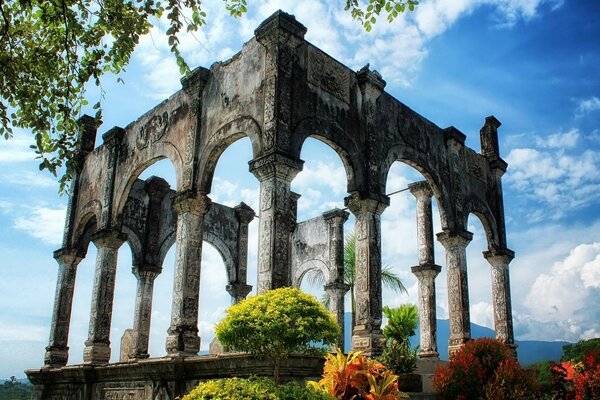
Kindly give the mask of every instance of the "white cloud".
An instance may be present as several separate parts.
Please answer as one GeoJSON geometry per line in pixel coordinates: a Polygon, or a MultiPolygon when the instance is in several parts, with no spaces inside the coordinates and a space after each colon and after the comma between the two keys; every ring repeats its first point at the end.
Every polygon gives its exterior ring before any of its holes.
{"type": "Polygon", "coordinates": [[[36,207],[31,210],[30,215],[18,217],[15,221],[14,227],[23,231],[35,238],[39,239],[48,244],[55,245],[59,245],[62,241],[66,208],[55,209],[44,207],[36,207]]]}
{"type": "Polygon", "coordinates": [[[20,130],[15,130],[14,136],[10,139],[6,140],[2,139],[0,142],[0,164],[5,164],[31,161],[35,159],[35,154],[33,150],[28,147],[34,143],[33,136],[20,130]]]}
{"type": "Polygon", "coordinates": [[[580,136],[579,130],[576,127],[566,132],[560,132],[552,134],[547,137],[536,136],[536,146],[544,148],[567,149],[576,147],[580,136]]]}
{"type": "Polygon", "coordinates": [[[576,110],[576,116],[582,116],[591,112],[595,111],[600,110],[600,99],[595,96],[580,101],[578,106],[576,110]]]}
{"type": "Polygon", "coordinates": [[[0,182],[7,185],[22,186],[33,189],[42,188],[49,188],[53,187],[58,188],[58,183],[56,179],[51,177],[51,176],[48,172],[32,171],[23,169],[0,173],[0,182]]]}
{"type": "Polygon", "coordinates": [[[494,322],[493,317],[494,313],[493,306],[486,302],[481,301],[470,305],[470,312],[471,322],[476,324],[482,326],[494,329],[494,322]]]}

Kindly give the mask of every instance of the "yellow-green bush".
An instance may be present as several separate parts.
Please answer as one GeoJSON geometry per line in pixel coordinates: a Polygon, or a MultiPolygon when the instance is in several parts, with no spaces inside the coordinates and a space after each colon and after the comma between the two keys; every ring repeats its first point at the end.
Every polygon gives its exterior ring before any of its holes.
{"type": "Polygon", "coordinates": [[[200,384],[187,395],[182,400],[334,400],[334,398],[325,393],[310,387],[303,387],[296,383],[289,383],[282,385],[275,385],[271,379],[265,378],[252,378],[248,379],[232,378],[207,381],[200,384]]]}

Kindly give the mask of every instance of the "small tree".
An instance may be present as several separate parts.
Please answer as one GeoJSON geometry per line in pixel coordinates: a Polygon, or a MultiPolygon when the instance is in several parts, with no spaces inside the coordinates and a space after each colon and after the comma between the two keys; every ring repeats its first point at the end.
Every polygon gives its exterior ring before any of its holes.
{"type": "Polygon", "coordinates": [[[408,373],[413,371],[416,367],[417,356],[416,349],[411,349],[409,338],[414,336],[418,321],[418,311],[416,306],[412,304],[404,304],[397,308],[383,307],[383,315],[389,320],[383,331],[385,342],[383,353],[381,357],[381,362],[396,373],[408,373]]]}
{"type": "Polygon", "coordinates": [[[305,353],[317,348],[315,343],[321,342],[325,345],[333,345],[337,340],[340,330],[334,318],[314,296],[306,294],[297,289],[291,288],[281,288],[265,292],[260,295],[250,297],[228,309],[226,317],[216,326],[216,336],[223,345],[230,346],[235,349],[271,359],[274,363],[274,379],[277,384],[279,380],[279,372],[281,361],[289,357],[293,353],[305,353]]]}

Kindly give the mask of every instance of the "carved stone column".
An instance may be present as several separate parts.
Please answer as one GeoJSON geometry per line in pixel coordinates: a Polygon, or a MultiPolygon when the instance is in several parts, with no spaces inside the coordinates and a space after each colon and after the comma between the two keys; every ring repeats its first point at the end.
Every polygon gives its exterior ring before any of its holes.
{"type": "Polygon", "coordinates": [[[510,250],[506,249],[498,251],[489,251],[483,252],[484,256],[491,265],[492,285],[492,290],[494,314],[494,324],[497,339],[516,349],[514,342],[514,338],[511,301],[509,270],[509,264],[514,257],[514,253],[510,250]]]}
{"type": "Polygon", "coordinates": [[[291,181],[302,168],[303,161],[277,153],[272,153],[266,156],[251,161],[251,171],[260,181],[259,241],[258,258],[258,293],[281,287],[291,286],[291,235],[297,222],[295,212],[297,196],[289,190],[291,181]]]}
{"type": "Polygon", "coordinates": [[[191,192],[184,192],[177,195],[172,202],[177,215],[176,258],[171,324],[166,341],[166,350],[169,355],[176,356],[196,355],[200,347],[200,338],[198,334],[199,288],[201,265],[204,216],[208,211],[212,201],[203,193],[195,194],[191,192]]]}
{"type": "Polygon", "coordinates": [[[441,266],[435,265],[433,235],[432,206],[431,201],[433,193],[426,180],[409,185],[409,190],[416,198],[418,251],[419,265],[410,268],[418,280],[419,306],[420,334],[420,345],[419,358],[438,358],[437,343],[436,296],[435,279],[441,270],[441,266]]]}
{"type": "Polygon", "coordinates": [[[90,320],[88,338],[85,344],[83,355],[84,363],[101,364],[109,362],[111,353],[110,342],[110,334],[117,262],[118,250],[126,238],[119,231],[112,229],[105,229],[98,232],[92,236],[92,240],[97,248],[97,254],[90,320]]]}
{"type": "Polygon", "coordinates": [[[149,358],[148,350],[152,308],[153,292],[155,278],[160,274],[161,268],[153,266],[135,266],[133,272],[137,279],[137,289],[133,328],[135,337],[134,344],[134,359],[149,358]]]}
{"type": "Polygon", "coordinates": [[[355,304],[356,324],[353,329],[352,344],[352,349],[363,351],[366,355],[373,356],[381,354],[383,337],[381,329],[382,317],[381,264],[381,214],[389,204],[389,198],[383,195],[378,198],[369,198],[361,197],[357,191],[345,199],[346,205],[354,215],[356,220],[355,234],[356,238],[355,248],[356,254],[355,289],[355,304]]]}
{"type": "Polygon", "coordinates": [[[255,212],[243,202],[234,208],[235,210],[239,224],[237,240],[238,252],[238,256],[235,269],[234,270],[235,276],[230,276],[230,282],[226,289],[232,297],[232,304],[235,304],[246,298],[252,289],[252,286],[247,284],[248,241],[248,229],[249,223],[255,218],[255,212]]]}
{"type": "Polygon", "coordinates": [[[450,357],[471,338],[469,301],[466,252],[466,248],[472,239],[472,233],[466,231],[458,232],[445,231],[437,234],[438,241],[443,245],[446,251],[447,277],[450,329],[449,347],[448,351],[450,357]]]}
{"type": "Polygon", "coordinates": [[[344,328],[345,324],[345,314],[344,301],[345,295],[351,286],[341,282],[334,282],[325,285],[324,288],[329,298],[329,311],[335,315],[337,323],[340,327],[340,333],[337,345],[340,349],[344,350],[345,346],[344,328]]]}
{"type": "Polygon", "coordinates": [[[46,348],[45,359],[45,366],[50,367],[60,367],[65,366],[68,360],[68,339],[72,306],[74,287],[76,276],[77,267],[83,258],[77,255],[76,250],[63,248],[56,251],[54,256],[58,263],[59,267],[50,333],[49,344],[46,348]]]}

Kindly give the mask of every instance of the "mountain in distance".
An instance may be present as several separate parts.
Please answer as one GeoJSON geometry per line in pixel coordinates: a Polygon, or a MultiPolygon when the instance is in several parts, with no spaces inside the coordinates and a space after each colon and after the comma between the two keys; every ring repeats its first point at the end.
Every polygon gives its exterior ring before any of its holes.
{"type": "MultiPolygon", "coordinates": [[[[563,353],[562,346],[572,343],[562,341],[516,340],[518,359],[521,364],[525,366],[544,361],[559,361],[563,353]]],[[[447,360],[448,348],[448,339],[450,335],[449,324],[449,320],[443,320],[437,319],[437,333],[438,351],[442,360],[447,360]]],[[[472,323],[471,324],[471,332],[473,338],[489,337],[494,338],[495,334],[492,329],[472,323]]],[[[351,342],[351,313],[345,313],[345,352],[349,351],[351,342]]],[[[411,338],[411,344],[414,346],[419,345],[418,328],[417,326],[417,335],[411,338]]]]}

